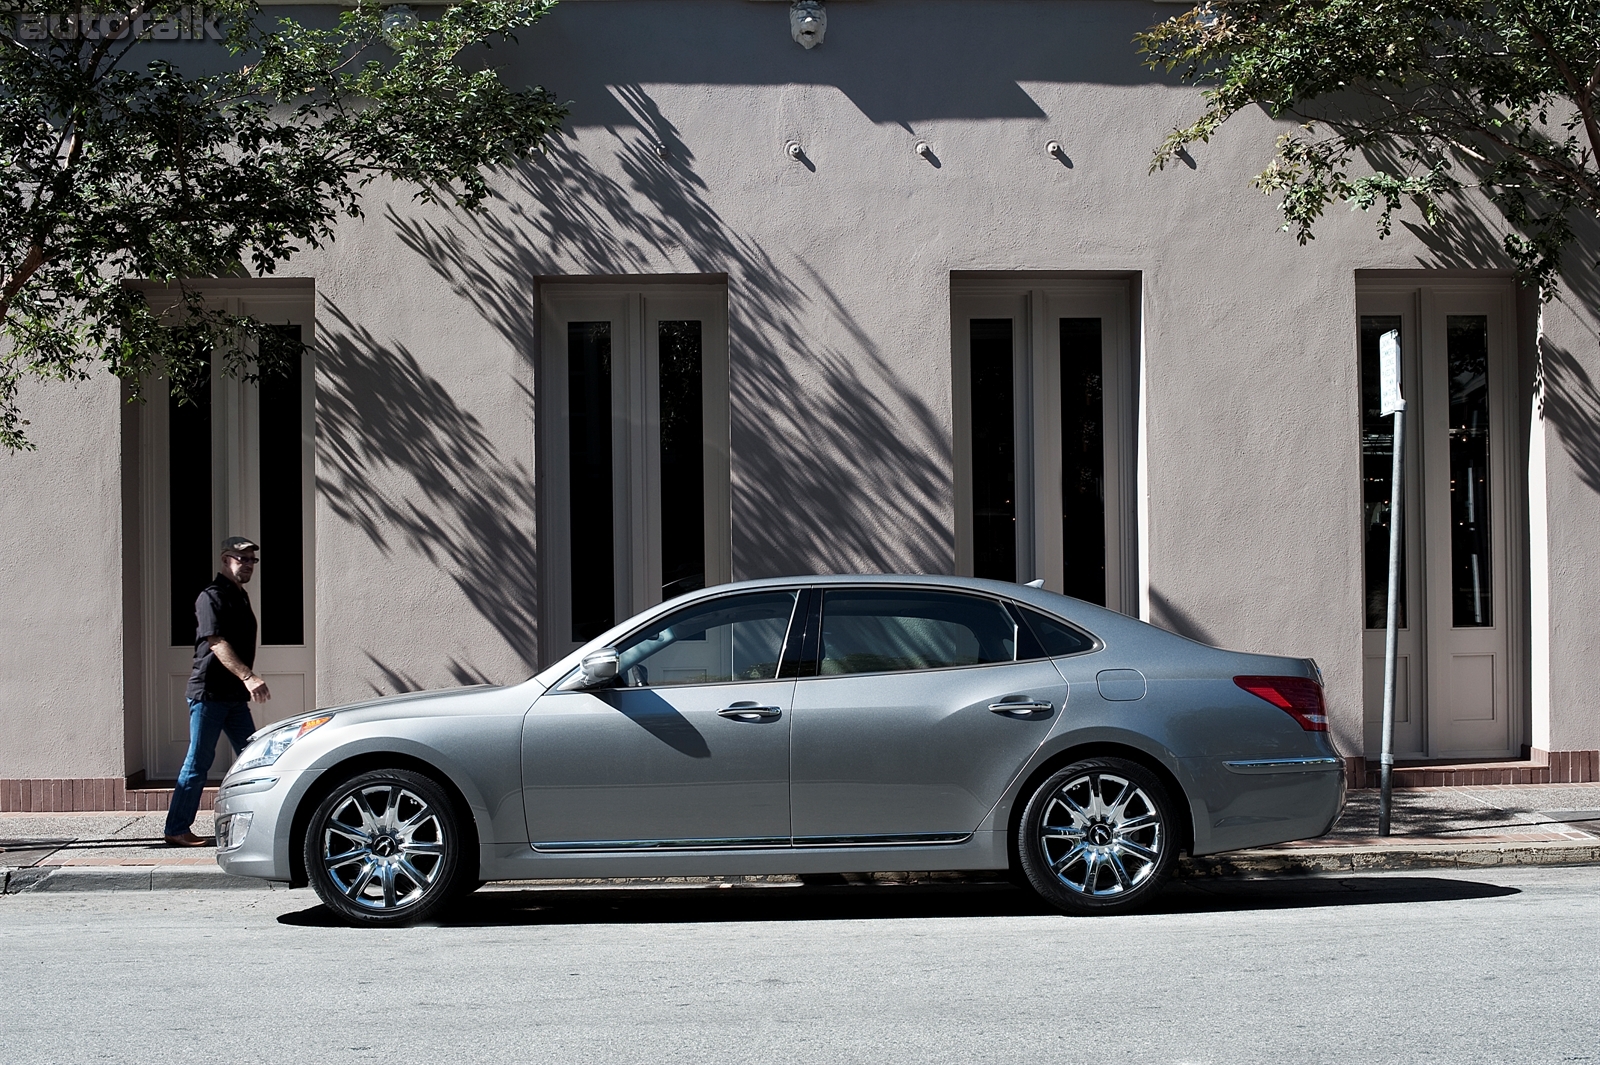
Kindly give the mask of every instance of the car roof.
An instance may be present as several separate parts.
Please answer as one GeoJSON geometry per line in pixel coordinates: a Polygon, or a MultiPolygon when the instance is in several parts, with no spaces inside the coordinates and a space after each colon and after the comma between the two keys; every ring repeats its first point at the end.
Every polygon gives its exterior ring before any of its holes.
{"type": "Polygon", "coordinates": [[[1090,627],[1109,625],[1115,628],[1125,624],[1144,626],[1143,622],[1107,608],[1045,589],[1001,580],[940,574],[810,574],[747,580],[718,586],[691,593],[671,602],[675,606],[688,604],[704,596],[742,590],[756,590],[775,587],[848,585],[896,585],[928,587],[975,592],[1013,600],[1090,627]]]}
{"type": "Polygon", "coordinates": [[[1087,628],[1101,638],[1130,628],[1151,629],[1144,623],[1107,608],[1039,588],[998,580],[940,574],[897,574],[863,573],[855,574],[803,574],[744,580],[693,591],[635,614],[540,672],[535,679],[548,687],[574,669],[585,653],[615,641],[618,637],[653,618],[709,598],[739,592],[778,588],[829,586],[905,586],[960,591],[989,595],[1025,604],[1087,628]]]}

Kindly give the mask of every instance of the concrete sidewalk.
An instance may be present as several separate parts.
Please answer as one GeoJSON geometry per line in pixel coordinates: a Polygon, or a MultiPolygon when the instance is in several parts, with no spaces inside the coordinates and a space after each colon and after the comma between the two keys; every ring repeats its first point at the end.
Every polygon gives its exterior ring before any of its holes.
{"type": "Polygon", "coordinates": [[[1600,863],[1600,783],[1421,788],[1395,791],[1390,837],[1376,836],[1380,794],[1375,788],[1350,791],[1343,815],[1330,833],[1318,839],[1184,860],[1180,876],[1262,875],[1303,872],[1376,871],[1442,867],[1600,863]]]}
{"type": "MultiPolygon", "coordinates": [[[[1394,836],[1376,838],[1378,791],[1352,791],[1344,815],[1329,835],[1313,841],[1183,860],[1179,876],[1241,876],[1312,872],[1350,872],[1468,866],[1600,863],[1600,783],[1412,789],[1395,792],[1394,836]]],[[[229,876],[217,868],[212,848],[169,848],[161,841],[165,813],[0,813],[0,894],[27,891],[146,890],[169,888],[267,889],[265,882],[229,876]]],[[[674,883],[792,882],[796,877],[672,878],[674,883]]],[[[873,876],[875,882],[903,883],[920,877],[904,873],[873,876]]],[[[211,814],[199,815],[193,830],[203,837],[211,832],[211,814]]]]}

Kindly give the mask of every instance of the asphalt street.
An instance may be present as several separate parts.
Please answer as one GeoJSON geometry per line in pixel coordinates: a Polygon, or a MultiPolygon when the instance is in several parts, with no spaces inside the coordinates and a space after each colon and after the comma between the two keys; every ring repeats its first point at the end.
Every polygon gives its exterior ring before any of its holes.
{"type": "Polygon", "coordinates": [[[1170,887],[1153,913],[1078,920],[1049,915],[1023,893],[1003,886],[884,886],[487,890],[435,925],[378,932],[334,927],[309,891],[161,891],[0,896],[0,1062],[423,1062],[1389,1062],[1599,1062],[1600,867],[1188,882],[1170,887]]]}

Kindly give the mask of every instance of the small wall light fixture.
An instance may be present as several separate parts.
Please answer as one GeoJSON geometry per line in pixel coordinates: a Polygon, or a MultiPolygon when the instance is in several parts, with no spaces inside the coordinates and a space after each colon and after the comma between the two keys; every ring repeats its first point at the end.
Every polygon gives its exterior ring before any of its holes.
{"type": "Polygon", "coordinates": [[[798,142],[790,140],[785,146],[785,153],[792,159],[797,161],[802,158],[803,152],[801,145],[798,142]]]}
{"type": "Polygon", "coordinates": [[[405,4],[395,4],[384,8],[380,23],[380,31],[385,41],[393,45],[398,36],[416,27],[418,23],[418,16],[412,8],[405,4]]]}
{"type": "Polygon", "coordinates": [[[1052,140],[1047,143],[1046,148],[1047,154],[1053,157],[1059,158],[1063,154],[1064,150],[1061,144],[1057,141],[1052,140]]]}
{"type": "Polygon", "coordinates": [[[932,154],[932,147],[925,141],[919,139],[914,146],[914,151],[920,156],[925,159],[929,158],[932,154]]]}
{"type": "Polygon", "coordinates": [[[823,43],[826,30],[827,18],[825,9],[821,0],[793,0],[790,11],[791,36],[793,40],[809,50],[823,43]]]}

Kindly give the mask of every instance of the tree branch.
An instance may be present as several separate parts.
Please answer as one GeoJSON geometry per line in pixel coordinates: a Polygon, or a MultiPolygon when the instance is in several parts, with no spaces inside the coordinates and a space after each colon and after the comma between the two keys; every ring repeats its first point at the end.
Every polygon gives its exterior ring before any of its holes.
{"type": "Polygon", "coordinates": [[[26,283],[45,262],[44,247],[39,243],[34,243],[30,247],[22,262],[15,271],[6,277],[4,288],[0,292],[0,320],[8,316],[11,303],[26,283]]]}
{"type": "MultiPolygon", "coordinates": [[[[100,64],[107,53],[115,43],[115,38],[107,34],[103,34],[90,50],[82,70],[90,75],[91,81],[98,81],[108,71],[100,71],[100,64]]],[[[128,27],[131,37],[132,23],[138,17],[148,12],[152,0],[145,0],[141,5],[132,8],[128,17],[128,27]]]]}
{"type": "Polygon", "coordinates": [[[1574,104],[1579,110],[1595,157],[1600,160],[1600,122],[1596,118],[1593,106],[1593,89],[1600,76],[1600,66],[1586,84],[1581,83],[1565,59],[1555,48],[1542,30],[1527,24],[1526,20],[1519,18],[1527,32],[1539,43],[1567,86],[1574,104]]]}

